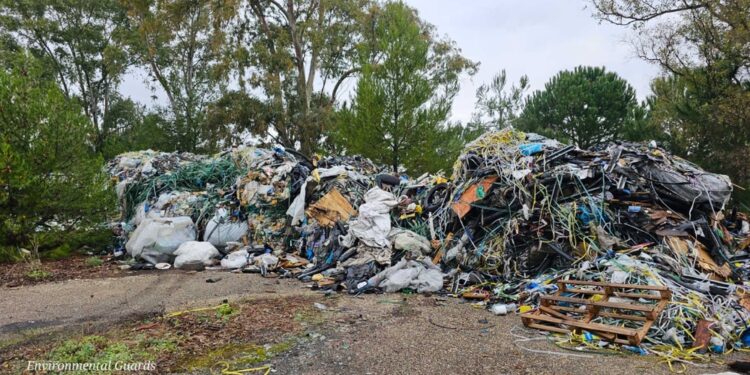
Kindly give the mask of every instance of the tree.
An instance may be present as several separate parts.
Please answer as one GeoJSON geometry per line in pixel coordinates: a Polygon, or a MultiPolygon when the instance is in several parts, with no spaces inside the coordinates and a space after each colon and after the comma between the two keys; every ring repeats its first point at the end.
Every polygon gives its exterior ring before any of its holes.
{"type": "Polygon", "coordinates": [[[482,84],[476,91],[476,97],[475,112],[473,113],[471,123],[475,126],[484,129],[500,129],[509,125],[512,125],[522,111],[525,94],[529,87],[529,82],[528,77],[524,75],[520,78],[518,86],[514,85],[506,89],[507,81],[506,71],[504,69],[495,75],[489,83],[482,84]]]}
{"type": "Polygon", "coordinates": [[[123,0],[128,10],[129,19],[136,32],[130,43],[140,63],[144,65],[156,85],[162,89],[168,101],[171,120],[171,131],[178,150],[189,151],[214,151],[205,147],[206,137],[209,131],[206,127],[206,111],[209,104],[218,98],[228,79],[230,48],[225,30],[237,12],[238,2],[234,0],[123,0]]]}
{"type": "Polygon", "coordinates": [[[651,0],[594,0],[595,16],[604,21],[633,28],[637,33],[633,43],[636,52],[641,58],[659,65],[667,75],[654,81],[652,87],[655,95],[653,121],[667,133],[669,145],[673,151],[694,161],[708,169],[727,174],[740,184],[750,184],[750,165],[745,159],[750,152],[750,57],[748,46],[750,42],[750,2],[746,0],[703,0],[677,1],[651,0]]]}
{"type": "Polygon", "coordinates": [[[100,150],[109,134],[102,124],[118,94],[117,89],[123,74],[130,62],[122,42],[127,36],[127,27],[125,13],[116,0],[0,0],[0,31],[5,39],[18,46],[29,50],[36,56],[47,63],[46,65],[67,97],[76,98],[93,125],[93,141],[96,149],[100,150]]]}
{"type": "Polygon", "coordinates": [[[667,136],[664,142],[668,149],[714,171],[728,174],[741,183],[746,183],[750,178],[750,170],[747,166],[748,139],[750,141],[750,109],[745,101],[749,99],[750,91],[740,86],[731,86],[734,90],[726,90],[719,96],[706,95],[706,86],[698,85],[680,76],[655,79],[651,86],[654,93],[653,102],[652,121],[655,126],[659,126],[667,136]]]}
{"type": "Polygon", "coordinates": [[[104,121],[104,125],[110,134],[101,151],[105,161],[113,158],[119,154],[130,151],[151,149],[168,152],[176,150],[175,145],[168,133],[170,123],[165,120],[163,115],[157,111],[150,111],[144,106],[127,99],[117,98],[104,121]]]}
{"type": "Polygon", "coordinates": [[[206,139],[209,149],[219,149],[241,143],[244,139],[252,135],[265,134],[268,129],[268,124],[273,122],[273,114],[267,112],[264,103],[259,99],[241,91],[228,91],[217,100],[209,104],[207,109],[206,128],[208,132],[206,139]]]}
{"type": "Polygon", "coordinates": [[[634,106],[631,110],[631,114],[627,116],[626,121],[623,126],[620,133],[620,138],[629,141],[641,142],[656,141],[661,144],[667,141],[668,135],[663,128],[654,121],[653,116],[653,111],[655,100],[654,96],[649,96],[641,104],[634,106]]]}
{"type": "Polygon", "coordinates": [[[95,131],[92,123],[83,115],[80,107],[72,101],[51,81],[40,79],[40,67],[32,60],[20,60],[11,72],[0,70],[0,166],[0,248],[29,246],[36,234],[55,230],[64,238],[73,229],[89,228],[106,220],[106,216],[113,206],[113,195],[102,167],[102,160],[93,150],[87,140],[95,131]]]}
{"type": "Polygon", "coordinates": [[[412,171],[434,171],[446,161],[437,159],[441,155],[440,135],[447,129],[444,125],[459,87],[458,83],[460,75],[465,72],[472,74],[476,71],[476,64],[461,56],[452,41],[435,38],[434,27],[420,20],[415,11],[401,2],[388,2],[372,22],[373,38],[362,45],[362,69],[352,107],[351,124],[342,129],[348,151],[369,157],[377,162],[390,165],[396,172],[401,165],[412,171]]]}
{"type": "Polygon", "coordinates": [[[356,63],[356,46],[362,38],[362,20],[371,0],[248,0],[235,27],[233,43],[239,46],[235,53],[237,79],[242,91],[251,96],[259,90],[262,94],[266,112],[270,121],[265,135],[273,141],[288,147],[294,147],[298,142],[303,153],[310,153],[318,149],[341,85],[347,78],[355,76],[360,70],[356,63]]]}
{"type": "Polygon", "coordinates": [[[637,105],[634,89],[624,80],[614,73],[606,72],[604,68],[588,67],[578,67],[571,71],[562,71],[545,84],[545,90],[535,92],[527,101],[526,106],[520,120],[520,128],[567,139],[582,148],[586,148],[615,139],[629,119],[637,105]]]}

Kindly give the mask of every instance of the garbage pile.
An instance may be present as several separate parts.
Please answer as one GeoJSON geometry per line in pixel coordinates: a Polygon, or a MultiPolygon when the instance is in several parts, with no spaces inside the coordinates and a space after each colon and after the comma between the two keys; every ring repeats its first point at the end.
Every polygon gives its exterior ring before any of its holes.
{"type": "MultiPolygon", "coordinates": [[[[240,147],[209,157],[186,154],[145,152],[124,154],[109,163],[109,173],[116,179],[125,230],[130,233],[124,250],[142,262],[139,267],[198,269],[212,267],[297,278],[319,289],[352,293],[412,290],[421,293],[445,293],[471,300],[496,313],[549,311],[546,300],[576,298],[597,307],[579,311],[564,302],[557,309],[573,315],[586,315],[586,324],[630,327],[621,315],[611,312],[598,313],[600,307],[617,302],[617,295],[635,297],[636,303],[658,298],[628,291],[627,284],[668,287],[668,299],[653,319],[638,315],[633,320],[647,323],[639,350],[653,352],[672,362],[695,359],[694,344],[718,353],[750,345],[750,253],[750,218],[728,206],[733,186],[726,176],[709,173],[651,144],[617,143],[586,150],[510,128],[486,134],[467,146],[455,164],[450,181],[440,175],[424,175],[414,179],[385,173],[385,169],[362,157],[307,157],[280,147],[271,150],[240,147]],[[607,292],[605,303],[593,300],[598,291],[584,288],[559,289],[562,280],[613,284],[626,292],[607,292]]],[[[615,345],[614,336],[595,330],[584,335],[575,329],[572,339],[598,347],[615,345]]]]}
{"type": "MultiPolygon", "coordinates": [[[[667,286],[671,292],[671,301],[650,328],[644,340],[651,351],[673,361],[696,355],[687,350],[697,344],[719,353],[749,344],[750,297],[748,293],[750,229],[747,215],[727,208],[733,185],[726,176],[709,173],[651,144],[615,143],[595,149],[583,150],[532,134],[507,129],[500,132],[486,134],[467,146],[454,167],[453,186],[448,188],[442,208],[436,213],[437,233],[445,233],[442,260],[445,268],[462,270],[453,279],[451,291],[464,297],[484,299],[491,306],[514,301],[523,313],[538,307],[540,295],[558,294],[564,298],[588,298],[592,290],[577,290],[584,293],[559,293],[559,280],[585,280],[607,283],[667,286]],[[711,322],[707,342],[698,342],[694,336],[701,322],[711,322]]],[[[589,322],[627,327],[625,319],[612,313],[600,317],[589,307],[579,311],[597,317],[589,322]]],[[[580,340],[599,347],[598,339],[588,337],[580,340]]],[[[563,310],[570,311],[570,303],[562,303],[563,310]]]]}

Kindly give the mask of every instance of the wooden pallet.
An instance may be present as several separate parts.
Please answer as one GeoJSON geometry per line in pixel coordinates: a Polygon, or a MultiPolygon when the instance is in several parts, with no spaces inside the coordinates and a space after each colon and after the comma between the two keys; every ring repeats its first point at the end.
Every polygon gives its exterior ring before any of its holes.
{"type": "Polygon", "coordinates": [[[574,280],[563,280],[558,282],[559,290],[555,295],[541,295],[539,308],[528,313],[521,314],[522,322],[526,327],[561,333],[588,331],[614,343],[629,345],[639,345],[654,322],[670,301],[671,293],[667,287],[629,284],[619,284],[574,280]],[[637,329],[590,322],[598,317],[606,317],[642,323],[641,327],[637,329]],[[610,301],[611,297],[630,300],[628,302],[610,301]],[[638,303],[639,298],[654,301],[654,303],[638,303]],[[585,297],[563,296],[570,293],[585,297]]]}

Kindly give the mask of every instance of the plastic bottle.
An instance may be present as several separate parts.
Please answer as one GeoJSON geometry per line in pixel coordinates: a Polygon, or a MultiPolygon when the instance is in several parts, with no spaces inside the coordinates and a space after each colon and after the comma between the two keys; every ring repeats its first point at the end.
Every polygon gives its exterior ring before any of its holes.
{"type": "Polygon", "coordinates": [[[719,354],[724,352],[724,340],[718,337],[714,336],[710,338],[710,348],[712,352],[719,353],[719,354]]]}
{"type": "Polygon", "coordinates": [[[510,312],[515,312],[517,305],[514,303],[505,304],[501,303],[497,303],[499,304],[491,305],[490,310],[493,314],[498,315],[505,315],[509,313],[510,312]]]}

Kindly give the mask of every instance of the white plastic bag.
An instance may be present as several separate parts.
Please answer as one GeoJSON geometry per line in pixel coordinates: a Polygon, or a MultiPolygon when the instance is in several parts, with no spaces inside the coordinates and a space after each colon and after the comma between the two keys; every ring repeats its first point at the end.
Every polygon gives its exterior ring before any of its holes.
{"type": "Polygon", "coordinates": [[[396,292],[404,288],[408,287],[416,290],[420,293],[429,292],[436,292],[443,288],[443,274],[438,267],[430,262],[428,258],[420,261],[403,259],[396,264],[388,268],[371,278],[368,282],[381,288],[388,293],[396,292]]]}
{"type": "Polygon", "coordinates": [[[431,254],[432,250],[430,241],[424,237],[412,231],[398,228],[394,228],[389,233],[388,238],[393,244],[394,249],[407,251],[418,256],[431,254]]]}
{"type": "Polygon", "coordinates": [[[391,229],[390,214],[390,210],[398,204],[396,197],[391,193],[385,191],[376,187],[367,192],[364,197],[365,203],[359,207],[359,214],[357,218],[350,221],[349,233],[367,245],[373,247],[390,247],[390,243],[387,237],[391,229]]]}
{"type": "Polygon", "coordinates": [[[205,265],[211,265],[211,259],[220,255],[217,249],[211,244],[207,242],[189,241],[180,245],[178,249],[174,251],[175,258],[174,263],[175,268],[180,268],[187,263],[196,262],[200,261],[205,265]]]}
{"type": "Polygon", "coordinates": [[[149,201],[145,201],[136,206],[136,211],[132,219],[132,224],[137,227],[141,225],[146,219],[153,219],[160,218],[161,216],[158,210],[154,210],[148,202],[149,201]],[[147,206],[150,208],[146,211],[147,206]]]}
{"type": "Polygon", "coordinates": [[[228,269],[237,269],[246,266],[248,262],[249,254],[246,250],[240,250],[228,254],[225,258],[221,260],[221,267],[228,269]]]}
{"type": "Polygon", "coordinates": [[[134,257],[139,257],[144,250],[167,254],[171,254],[182,244],[188,241],[192,241],[196,239],[195,227],[190,217],[176,217],[172,218],[157,218],[153,219],[145,218],[131,235],[126,245],[127,252],[134,257]]]}
{"type": "Polygon", "coordinates": [[[240,242],[243,236],[247,234],[248,230],[248,226],[246,222],[242,221],[233,222],[229,220],[227,209],[220,208],[215,215],[206,225],[203,240],[209,242],[215,246],[221,248],[225,248],[228,242],[240,242]]]}
{"type": "Polygon", "coordinates": [[[301,221],[304,216],[305,208],[305,199],[306,193],[307,179],[301,187],[299,194],[295,198],[287,209],[286,214],[292,218],[291,224],[292,226],[296,225],[301,221]]]}

